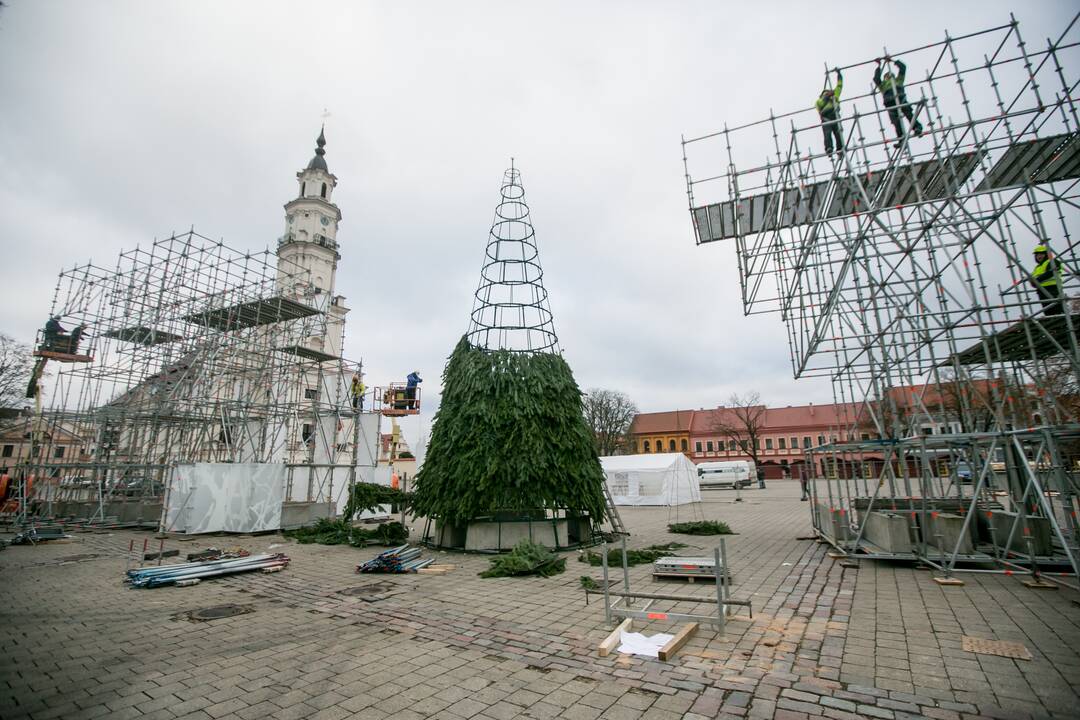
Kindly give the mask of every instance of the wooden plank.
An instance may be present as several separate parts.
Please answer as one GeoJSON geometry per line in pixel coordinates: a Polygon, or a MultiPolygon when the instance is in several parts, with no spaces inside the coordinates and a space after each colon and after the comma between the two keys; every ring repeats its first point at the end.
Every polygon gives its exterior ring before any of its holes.
{"type": "Polygon", "coordinates": [[[598,653],[599,657],[606,657],[615,648],[621,643],[621,635],[624,630],[630,632],[632,628],[632,618],[625,618],[620,624],[598,647],[598,653]]]}
{"type": "Polygon", "coordinates": [[[673,657],[684,644],[697,632],[698,626],[698,622],[691,622],[684,625],[677,634],[660,649],[658,653],[658,659],[662,661],[666,661],[673,657]]]}

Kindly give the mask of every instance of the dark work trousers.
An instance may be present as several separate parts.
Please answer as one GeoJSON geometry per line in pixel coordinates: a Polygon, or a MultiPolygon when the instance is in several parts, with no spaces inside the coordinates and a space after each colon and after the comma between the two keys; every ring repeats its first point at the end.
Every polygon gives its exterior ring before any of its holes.
{"type": "Polygon", "coordinates": [[[843,150],[843,139],[839,120],[833,115],[821,115],[822,127],[826,152],[831,155],[834,150],[834,141],[836,149],[843,150]]]}
{"type": "Polygon", "coordinates": [[[901,114],[906,118],[911,125],[913,132],[917,135],[921,135],[923,129],[921,124],[915,118],[914,111],[911,104],[903,97],[898,98],[890,93],[886,93],[883,98],[891,121],[898,138],[902,138],[904,134],[904,125],[901,118],[901,114]]]}
{"type": "Polygon", "coordinates": [[[1046,315],[1060,315],[1064,314],[1064,304],[1060,294],[1059,286],[1045,287],[1039,286],[1038,291],[1043,307],[1043,313],[1046,315]]]}

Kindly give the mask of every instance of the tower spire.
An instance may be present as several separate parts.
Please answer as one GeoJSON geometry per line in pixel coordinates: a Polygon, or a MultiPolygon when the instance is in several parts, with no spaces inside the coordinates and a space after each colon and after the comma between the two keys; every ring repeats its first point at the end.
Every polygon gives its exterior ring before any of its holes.
{"type": "Polygon", "coordinates": [[[315,155],[309,163],[306,169],[317,169],[329,172],[327,164],[324,157],[326,153],[325,148],[326,142],[324,130],[326,129],[324,125],[320,128],[320,133],[316,141],[317,147],[315,151],[315,155]]]}

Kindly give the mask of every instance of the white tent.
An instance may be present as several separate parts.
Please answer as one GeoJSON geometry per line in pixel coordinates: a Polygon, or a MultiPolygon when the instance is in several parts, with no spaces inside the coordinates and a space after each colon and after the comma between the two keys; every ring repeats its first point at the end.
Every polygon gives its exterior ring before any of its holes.
{"type": "Polygon", "coordinates": [[[606,476],[606,483],[616,505],[648,505],[671,506],[700,502],[701,498],[696,466],[681,453],[644,454],[601,457],[600,461],[606,476]]]}

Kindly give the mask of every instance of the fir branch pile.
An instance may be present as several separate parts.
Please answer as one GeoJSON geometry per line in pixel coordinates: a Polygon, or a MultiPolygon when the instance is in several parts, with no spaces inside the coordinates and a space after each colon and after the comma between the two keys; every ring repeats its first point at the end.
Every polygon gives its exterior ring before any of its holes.
{"type": "MultiPolygon", "coordinates": [[[[661,557],[670,556],[674,551],[688,547],[685,544],[675,542],[662,545],[654,545],[639,549],[627,549],[626,554],[628,566],[651,563],[661,557]]],[[[586,562],[593,566],[599,566],[603,564],[603,557],[600,553],[585,551],[579,555],[579,562],[586,562]]],[[[608,550],[608,567],[621,567],[623,562],[621,547],[608,550]]]]}
{"type": "Polygon", "coordinates": [[[560,557],[544,546],[533,542],[527,539],[523,539],[518,542],[510,553],[492,559],[490,568],[478,574],[484,578],[535,575],[546,577],[561,573],[565,570],[565,558],[560,557]]]}
{"type": "Polygon", "coordinates": [[[425,462],[415,480],[412,508],[415,515],[439,518],[442,523],[459,524],[482,518],[543,517],[543,510],[561,509],[601,521],[605,515],[604,478],[582,410],[582,395],[566,362],[559,355],[546,353],[528,354],[477,349],[463,337],[450,357],[443,374],[443,396],[433,427],[425,462]]]}
{"type": "Polygon", "coordinates": [[[408,530],[400,522],[388,522],[366,527],[355,527],[346,519],[333,520],[321,518],[312,526],[283,531],[283,535],[297,540],[299,544],[349,545],[356,547],[365,547],[370,544],[396,546],[408,541],[408,530]]]}
{"type": "Polygon", "coordinates": [[[702,535],[711,535],[734,534],[727,524],[721,521],[706,520],[700,521],[668,524],[668,531],[675,534],[702,535]]]}

